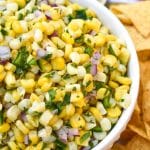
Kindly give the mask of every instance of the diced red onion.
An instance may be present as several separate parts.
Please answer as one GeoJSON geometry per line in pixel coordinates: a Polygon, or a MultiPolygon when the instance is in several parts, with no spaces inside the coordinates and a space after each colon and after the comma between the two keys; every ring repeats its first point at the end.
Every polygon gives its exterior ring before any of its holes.
{"type": "Polygon", "coordinates": [[[92,64],[96,64],[96,66],[99,62],[99,60],[101,56],[99,52],[98,51],[94,53],[92,58],[91,59],[92,64]]]}
{"type": "Polygon", "coordinates": [[[25,135],[24,140],[25,145],[28,145],[29,143],[29,136],[27,135],[25,135]]]}
{"type": "Polygon", "coordinates": [[[41,58],[45,56],[46,56],[46,51],[42,49],[38,49],[37,51],[37,55],[40,59],[41,58]]]}
{"type": "Polygon", "coordinates": [[[40,17],[42,14],[42,12],[38,10],[37,9],[34,13],[35,17],[40,17]]]}
{"type": "Polygon", "coordinates": [[[91,73],[94,77],[97,73],[97,65],[95,64],[94,63],[91,67],[91,73]]]}
{"type": "Polygon", "coordinates": [[[11,55],[10,48],[7,46],[0,46],[0,59],[2,60],[6,60],[10,59],[11,55]]]}
{"type": "Polygon", "coordinates": [[[40,4],[48,4],[48,0],[40,0],[39,3],[40,4]]]}
{"type": "Polygon", "coordinates": [[[57,37],[58,35],[57,31],[54,31],[52,35],[51,33],[50,37],[49,35],[48,38],[57,37]]]}
{"type": "Polygon", "coordinates": [[[57,134],[60,140],[64,142],[67,142],[67,131],[64,127],[60,129],[57,131],[57,134]]]}
{"type": "Polygon", "coordinates": [[[54,3],[49,5],[52,7],[58,7],[58,5],[54,3]]]}
{"type": "Polygon", "coordinates": [[[88,146],[89,147],[84,147],[80,149],[82,150],[88,150],[92,149],[88,146]]]}
{"type": "Polygon", "coordinates": [[[96,96],[96,91],[95,90],[89,93],[88,94],[85,98],[87,99],[85,100],[95,100],[96,96]]]}
{"type": "Polygon", "coordinates": [[[79,135],[79,130],[76,128],[71,128],[69,129],[68,130],[68,137],[71,137],[79,135]]]}
{"type": "Polygon", "coordinates": [[[8,62],[8,60],[0,60],[0,64],[2,65],[6,65],[8,62]]]}
{"type": "Polygon", "coordinates": [[[21,119],[22,120],[25,122],[27,121],[26,114],[25,112],[21,112],[21,117],[20,115],[21,119]]]}
{"type": "Polygon", "coordinates": [[[49,11],[47,11],[46,10],[45,15],[48,20],[52,20],[51,15],[49,11]]]}
{"type": "Polygon", "coordinates": [[[96,34],[96,30],[95,32],[94,30],[90,32],[90,35],[95,36],[96,34]]]}

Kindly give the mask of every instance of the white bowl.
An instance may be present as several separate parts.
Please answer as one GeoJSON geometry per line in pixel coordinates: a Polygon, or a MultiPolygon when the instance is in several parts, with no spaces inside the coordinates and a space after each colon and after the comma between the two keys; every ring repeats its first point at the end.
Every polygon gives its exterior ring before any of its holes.
{"type": "Polygon", "coordinates": [[[128,65],[128,74],[129,76],[132,80],[132,84],[130,89],[131,103],[128,109],[124,110],[120,118],[115,126],[105,138],[105,139],[100,142],[93,150],[106,150],[110,148],[112,148],[111,147],[115,141],[119,139],[121,132],[125,129],[127,124],[130,119],[135,106],[138,94],[139,86],[139,66],[136,51],[133,43],[128,33],[124,27],[116,17],[105,7],[97,1],[95,0],[72,0],[70,1],[75,2],[85,7],[90,8],[95,11],[97,15],[105,26],[109,28],[111,32],[112,33],[121,39],[125,42],[130,53],[131,57],[130,56],[130,61],[128,65]]]}

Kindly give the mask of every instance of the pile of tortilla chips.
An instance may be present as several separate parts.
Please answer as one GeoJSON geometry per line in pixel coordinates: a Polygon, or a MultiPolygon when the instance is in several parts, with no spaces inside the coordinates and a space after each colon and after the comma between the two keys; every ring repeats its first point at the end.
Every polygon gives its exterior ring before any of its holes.
{"type": "Polygon", "coordinates": [[[136,48],[139,59],[140,67],[140,74],[141,78],[140,83],[140,90],[139,94],[138,101],[131,119],[129,123],[128,124],[127,128],[121,136],[119,140],[119,141],[116,142],[112,148],[112,150],[150,150],[150,1],[143,1],[133,4],[111,5],[110,8],[112,12],[116,15],[125,26],[127,29],[132,38],[136,48]]]}

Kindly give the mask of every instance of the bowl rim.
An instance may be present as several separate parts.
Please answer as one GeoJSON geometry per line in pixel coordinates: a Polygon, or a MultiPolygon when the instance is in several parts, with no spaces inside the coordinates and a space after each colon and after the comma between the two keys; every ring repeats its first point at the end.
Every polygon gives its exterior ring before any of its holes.
{"type": "Polygon", "coordinates": [[[103,12],[104,15],[105,12],[106,16],[110,19],[111,24],[110,25],[106,25],[104,24],[108,24],[108,19],[105,19],[105,17],[103,14],[101,17],[99,17],[104,25],[108,27],[113,34],[117,34],[122,37],[124,36],[126,38],[123,38],[130,53],[130,60],[128,66],[129,67],[128,72],[129,77],[131,77],[132,83],[130,89],[131,104],[130,105],[127,109],[123,111],[116,125],[115,126],[101,142],[92,149],[93,150],[105,150],[111,148],[111,147],[115,141],[119,138],[122,131],[126,129],[127,124],[129,121],[134,110],[137,100],[139,89],[140,77],[139,64],[137,54],[133,43],[128,32],[123,25],[115,15],[107,8],[101,4],[96,0],[70,0],[74,3],[77,3],[85,7],[87,7],[93,9],[96,13],[98,15],[103,12]],[[114,33],[113,28],[115,28],[115,26],[118,27],[118,31],[115,32],[117,33],[114,33]]]}

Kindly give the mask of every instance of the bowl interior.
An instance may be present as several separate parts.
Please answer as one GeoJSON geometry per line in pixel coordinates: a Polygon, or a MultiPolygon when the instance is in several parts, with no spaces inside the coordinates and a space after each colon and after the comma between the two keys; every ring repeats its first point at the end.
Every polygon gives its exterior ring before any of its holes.
{"type": "Polygon", "coordinates": [[[108,27],[111,32],[125,42],[128,50],[129,50],[131,57],[130,55],[130,60],[128,66],[128,74],[132,81],[132,84],[130,90],[131,103],[128,109],[124,110],[120,118],[115,126],[110,132],[105,139],[98,144],[93,150],[105,150],[110,148],[115,141],[119,138],[120,134],[125,128],[131,116],[135,106],[138,94],[139,86],[139,66],[136,51],[132,41],[127,31],[117,18],[104,6],[100,4],[97,0],[72,0],[70,1],[75,2],[85,7],[90,8],[95,11],[98,17],[106,27],[108,27]]]}

